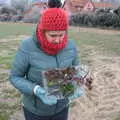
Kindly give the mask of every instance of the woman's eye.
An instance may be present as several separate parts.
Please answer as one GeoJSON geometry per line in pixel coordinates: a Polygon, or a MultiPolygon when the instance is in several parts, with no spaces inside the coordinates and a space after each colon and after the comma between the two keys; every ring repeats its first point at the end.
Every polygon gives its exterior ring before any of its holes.
{"type": "Polygon", "coordinates": [[[51,37],[56,37],[56,35],[51,35],[51,37]]]}
{"type": "Polygon", "coordinates": [[[53,38],[58,37],[63,37],[65,35],[61,34],[62,35],[48,35],[53,38]]]}
{"type": "Polygon", "coordinates": [[[65,35],[60,35],[60,37],[63,37],[65,35]]]}
{"type": "Polygon", "coordinates": [[[48,35],[51,37],[56,37],[56,35],[48,35]]]}

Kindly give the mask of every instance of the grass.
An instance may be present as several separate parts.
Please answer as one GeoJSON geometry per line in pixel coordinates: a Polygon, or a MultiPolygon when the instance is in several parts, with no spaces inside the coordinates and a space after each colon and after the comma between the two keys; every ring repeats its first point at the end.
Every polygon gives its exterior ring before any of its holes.
{"type": "Polygon", "coordinates": [[[8,73],[0,73],[0,84],[2,84],[4,82],[8,81],[8,73]]]}
{"type": "Polygon", "coordinates": [[[4,95],[4,99],[11,98],[16,97],[14,98],[19,98],[20,97],[20,93],[17,93],[19,92],[15,89],[11,89],[7,90],[9,89],[4,89],[5,94],[4,95]]]}
{"type": "Polygon", "coordinates": [[[111,34],[108,34],[110,35],[106,34],[93,32],[90,31],[86,32],[82,31],[78,32],[71,30],[68,32],[70,33],[70,37],[76,40],[76,42],[78,46],[87,45],[91,45],[95,47],[96,47],[96,49],[109,52],[113,52],[117,54],[120,54],[120,46],[119,48],[120,44],[120,33],[118,34],[113,34],[115,35],[111,34]]]}
{"type": "MultiPolygon", "coordinates": [[[[31,35],[36,25],[32,24],[18,23],[0,23],[0,28],[3,28],[1,29],[0,30],[0,40],[2,39],[4,39],[7,41],[3,42],[0,41],[0,69],[1,68],[6,70],[10,69],[12,60],[15,55],[16,50],[18,47],[21,40],[22,39],[18,37],[21,35],[31,35]],[[13,38],[10,38],[11,35],[13,38]],[[11,40],[14,38],[15,40],[11,40]]],[[[120,34],[106,34],[90,31],[82,31],[82,28],[80,31],[76,30],[78,28],[70,28],[69,33],[70,38],[74,39],[78,48],[80,48],[82,56],[83,57],[85,58],[89,53],[89,49],[86,53],[84,46],[88,45],[89,46],[93,46],[95,49],[96,50],[104,52],[110,52],[111,54],[115,54],[114,53],[119,55],[120,53],[120,34]]],[[[18,102],[18,101],[13,104],[14,105],[8,105],[10,104],[3,102],[5,103],[0,102],[0,120],[8,120],[9,116],[14,112],[19,109],[18,102]]],[[[19,94],[14,90],[13,89],[9,90],[5,89],[4,90],[5,94],[0,98],[2,100],[9,98],[9,99],[18,98],[19,100],[19,94]]],[[[7,82],[7,75],[9,74],[0,74],[0,80],[1,78],[0,84],[3,85],[4,85],[5,82],[7,82]]],[[[76,103],[71,103],[72,108],[75,104],[76,103]]],[[[120,120],[120,118],[118,118],[114,120],[120,120]]]]}
{"type": "Polygon", "coordinates": [[[18,23],[11,23],[7,24],[9,23],[4,23],[0,22],[0,28],[3,28],[1,29],[0,30],[0,39],[3,38],[5,38],[9,36],[14,36],[23,35],[27,35],[31,34],[32,30],[34,30],[34,29],[36,25],[32,24],[18,23]]]}
{"type": "Polygon", "coordinates": [[[9,115],[4,114],[6,113],[0,112],[0,120],[8,120],[9,119],[9,115]]]}
{"type": "Polygon", "coordinates": [[[120,116],[119,116],[114,120],[120,120],[120,116]]]}
{"type": "Polygon", "coordinates": [[[11,115],[20,109],[19,102],[20,104],[20,98],[19,100],[20,96],[20,92],[19,94],[15,88],[14,89],[10,89],[6,88],[1,92],[5,94],[2,94],[0,101],[0,120],[9,120],[10,115],[11,115]]]}
{"type": "Polygon", "coordinates": [[[0,120],[9,120],[9,116],[18,110],[19,110],[18,104],[20,103],[17,103],[13,105],[8,104],[4,103],[0,103],[0,109],[1,107],[0,112],[0,120]]]}
{"type": "Polygon", "coordinates": [[[114,119],[116,120],[120,120],[120,116],[119,118],[114,119]]]}
{"type": "Polygon", "coordinates": [[[14,55],[15,54],[10,54],[12,55],[4,56],[0,56],[0,64],[2,64],[4,69],[10,69],[11,65],[11,61],[14,55]]]}

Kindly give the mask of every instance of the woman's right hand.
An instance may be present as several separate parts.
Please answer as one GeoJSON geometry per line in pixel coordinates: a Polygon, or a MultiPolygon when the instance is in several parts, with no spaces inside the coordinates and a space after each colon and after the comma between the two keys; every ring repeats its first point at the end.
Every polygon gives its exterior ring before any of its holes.
{"type": "Polygon", "coordinates": [[[46,91],[41,87],[38,85],[36,86],[35,86],[34,90],[34,94],[45,104],[49,105],[53,105],[57,103],[57,97],[53,95],[49,96],[46,95],[46,91]]]}

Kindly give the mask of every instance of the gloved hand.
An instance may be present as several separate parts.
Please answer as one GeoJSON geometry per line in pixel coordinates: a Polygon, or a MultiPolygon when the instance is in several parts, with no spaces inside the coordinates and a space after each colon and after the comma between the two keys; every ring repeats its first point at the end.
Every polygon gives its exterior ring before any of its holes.
{"type": "Polygon", "coordinates": [[[43,89],[43,88],[38,85],[36,86],[35,86],[34,90],[34,94],[45,104],[49,105],[53,105],[57,103],[57,97],[53,96],[55,95],[48,96],[47,97],[45,93],[47,92],[43,89]]]}
{"type": "Polygon", "coordinates": [[[81,88],[77,86],[76,90],[75,90],[74,94],[68,97],[68,100],[71,101],[80,97],[83,93],[82,89],[81,88]]]}

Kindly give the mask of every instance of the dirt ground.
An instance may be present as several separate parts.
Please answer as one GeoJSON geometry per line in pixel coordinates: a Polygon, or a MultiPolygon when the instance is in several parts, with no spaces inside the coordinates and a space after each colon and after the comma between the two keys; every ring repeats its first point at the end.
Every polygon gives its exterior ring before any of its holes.
{"type": "Polygon", "coordinates": [[[94,73],[94,77],[93,90],[91,91],[86,92],[86,94],[79,99],[78,98],[76,106],[71,109],[70,112],[70,120],[107,120],[111,120],[115,119],[116,116],[120,115],[120,101],[119,103],[120,97],[120,57],[118,56],[108,56],[98,53],[92,48],[90,46],[89,51],[91,53],[88,59],[90,60],[92,69],[93,69],[94,73]]]}
{"type": "MultiPolygon", "coordinates": [[[[74,105],[69,111],[69,120],[113,120],[118,116],[120,115],[120,56],[108,54],[104,54],[99,51],[96,51],[93,46],[84,46],[85,48],[85,52],[90,54],[89,55],[86,59],[89,60],[91,70],[93,71],[94,76],[93,89],[90,91],[86,91],[85,94],[78,99],[76,100],[74,105]]],[[[16,113],[11,116],[10,120],[24,120],[23,114],[21,109],[21,111],[16,111],[16,113]]],[[[104,29],[97,32],[101,32],[102,31],[104,34],[104,29]]],[[[110,34],[114,32],[109,33],[107,30],[108,34],[110,34]]]]}
{"type": "MultiPolygon", "coordinates": [[[[87,91],[81,98],[77,99],[75,104],[73,108],[70,109],[69,114],[69,120],[112,120],[118,116],[119,114],[120,116],[120,101],[119,103],[120,97],[120,57],[118,56],[106,56],[101,55],[95,51],[94,52],[94,48],[90,47],[89,46],[90,55],[88,59],[90,60],[92,68],[94,71],[94,80],[93,87],[92,91],[87,91]]],[[[18,112],[14,115],[13,115],[11,120],[22,120],[24,119],[20,117],[24,117],[19,113],[18,112]]]]}

